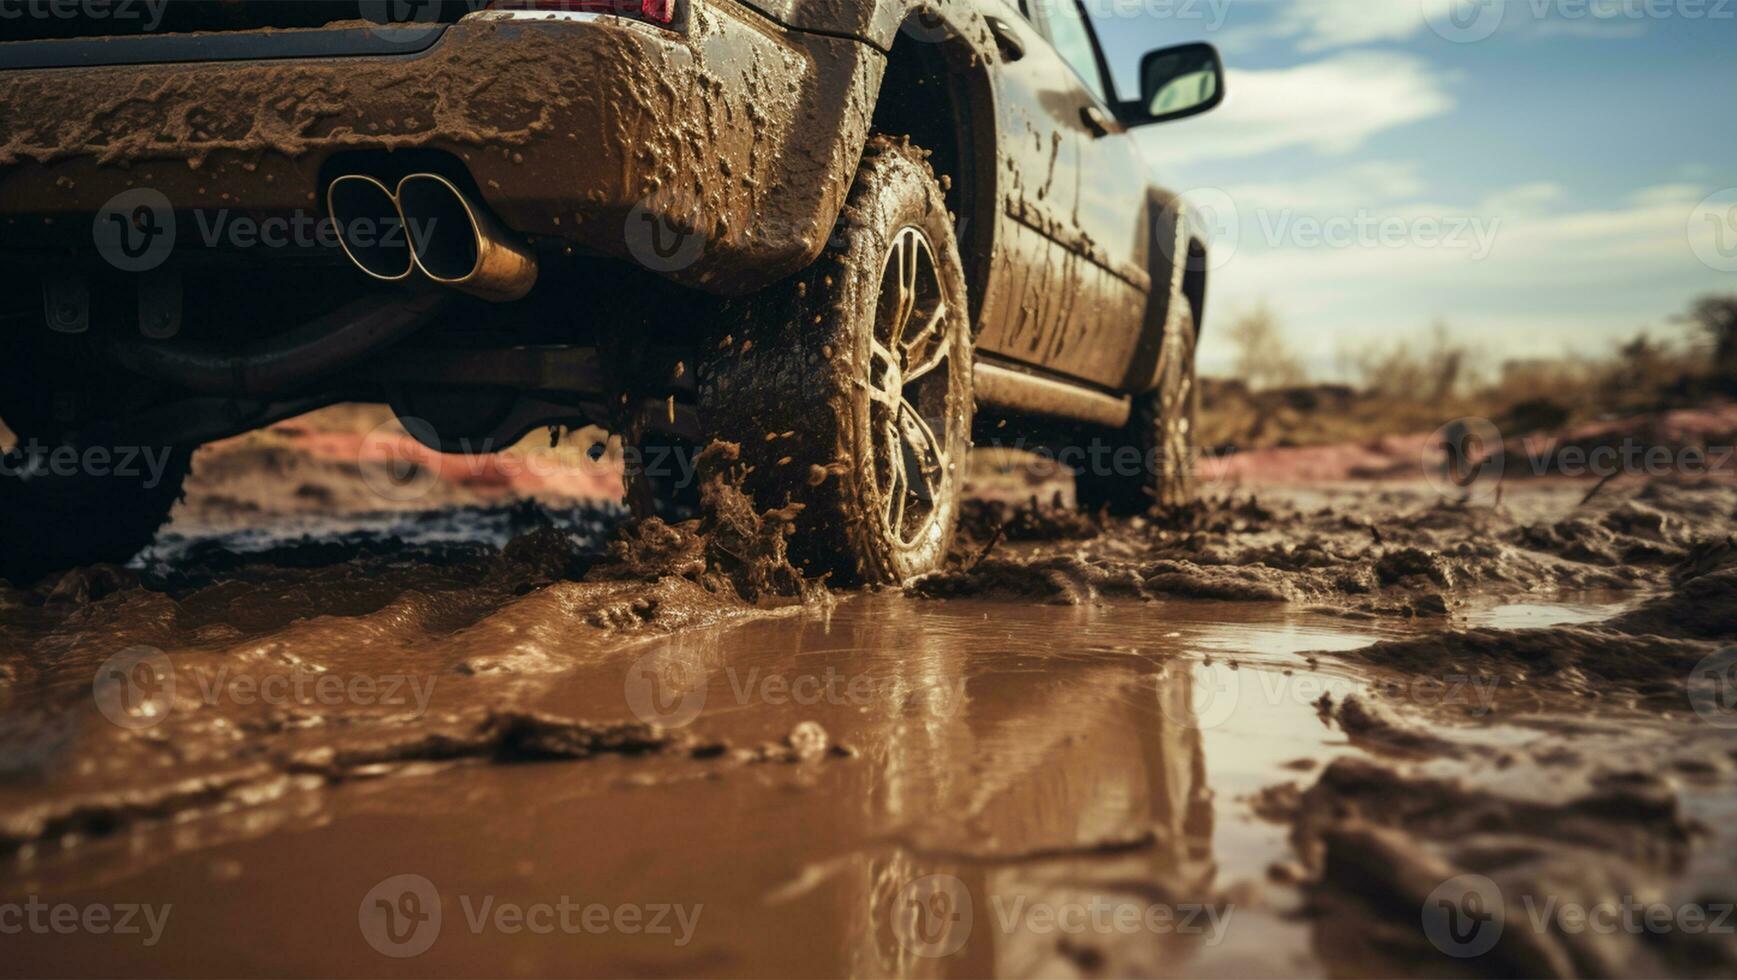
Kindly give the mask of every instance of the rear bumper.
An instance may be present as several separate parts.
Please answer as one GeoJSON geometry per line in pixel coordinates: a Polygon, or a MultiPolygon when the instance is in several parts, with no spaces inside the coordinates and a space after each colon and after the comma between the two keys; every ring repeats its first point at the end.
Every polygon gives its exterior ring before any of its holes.
{"type": "Polygon", "coordinates": [[[472,19],[425,36],[421,49],[344,55],[318,52],[319,45],[340,43],[340,29],[279,34],[304,51],[254,59],[0,70],[0,250],[51,240],[70,248],[89,246],[91,218],[120,193],[149,187],[173,206],[181,246],[222,252],[234,243],[208,234],[226,215],[322,220],[324,183],[358,159],[386,169],[439,152],[463,162],[484,201],[513,229],[554,245],[638,261],[673,280],[727,294],[750,291],[800,268],[817,255],[843,202],[863,144],[884,60],[877,50],[852,40],[791,32],[726,0],[694,2],[682,31],[670,31],[616,18],[472,19]]]}

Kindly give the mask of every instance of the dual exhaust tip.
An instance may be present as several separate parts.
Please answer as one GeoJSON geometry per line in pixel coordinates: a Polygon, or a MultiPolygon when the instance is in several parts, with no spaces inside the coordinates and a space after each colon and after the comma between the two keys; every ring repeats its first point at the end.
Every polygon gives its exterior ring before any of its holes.
{"type": "Polygon", "coordinates": [[[539,275],[537,255],[487,210],[445,177],[426,172],[403,177],[395,190],[369,175],[344,175],[331,182],[326,200],[346,256],[368,275],[383,282],[400,282],[419,271],[430,279],[490,301],[507,302],[528,296],[539,275]]]}

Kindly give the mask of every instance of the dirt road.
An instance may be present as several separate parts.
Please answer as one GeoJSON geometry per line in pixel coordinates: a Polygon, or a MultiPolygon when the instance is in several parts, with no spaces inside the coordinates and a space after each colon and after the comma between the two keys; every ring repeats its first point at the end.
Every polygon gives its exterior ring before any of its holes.
{"type": "Polygon", "coordinates": [[[189,500],[143,572],[96,568],[1,597],[0,902],[4,975],[1210,975],[1555,974],[1729,975],[1736,966],[1737,700],[1724,643],[1737,632],[1736,489],[1722,483],[1613,483],[1584,504],[1587,483],[1520,484],[1494,506],[1450,507],[1422,484],[1300,488],[1223,497],[1170,521],[1099,524],[1046,506],[974,505],[952,569],[898,592],[829,591],[780,566],[776,522],[754,523],[721,497],[699,527],[642,526],[603,551],[619,515],[592,507],[501,504],[514,479],[442,477],[388,511],[373,492],[371,456],[292,431],[227,446],[203,459],[189,500]]]}

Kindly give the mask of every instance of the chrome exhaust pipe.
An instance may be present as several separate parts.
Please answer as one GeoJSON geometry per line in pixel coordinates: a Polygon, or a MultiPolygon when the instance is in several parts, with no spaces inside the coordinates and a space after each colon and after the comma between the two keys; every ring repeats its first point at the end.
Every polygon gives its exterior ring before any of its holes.
{"type": "Polygon", "coordinates": [[[412,262],[432,280],[490,301],[507,302],[524,298],[535,285],[539,271],[536,254],[480,204],[471,201],[455,184],[440,175],[421,173],[403,178],[394,196],[407,231],[412,262]]]}
{"type": "Polygon", "coordinates": [[[408,278],[414,270],[414,261],[400,208],[393,192],[375,178],[359,175],[345,175],[334,180],[327,190],[328,212],[334,222],[339,243],[352,262],[370,276],[380,281],[397,282],[408,278]]]}

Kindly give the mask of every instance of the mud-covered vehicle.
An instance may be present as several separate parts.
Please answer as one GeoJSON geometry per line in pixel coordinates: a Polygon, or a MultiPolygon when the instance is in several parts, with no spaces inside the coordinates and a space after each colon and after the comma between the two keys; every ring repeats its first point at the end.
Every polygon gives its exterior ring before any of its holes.
{"type": "Polygon", "coordinates": [[[13,436],[0,485],[1,573],[18,581],[73,564],[125,559],[147,544],[175,499],[194,447],[342,400],[389,403],[415,438],[442,452],[489,453],[541,427],[600,424],[638,447],[630,497],[680,496],[694,446],[719,438],[740,444],[747,483],[763,506],[802,503],[790,547],[802,565],[850,581],[897,581],[933,568],[947,552],[971,440],[1063,448],[1085,507],[1132,511],[1189,496],[1194,347],[1205,300],[1205,257],[1172,196],[1150,184],[1131,129],[1212,109],[1223,97],[1222,66],[1212,47],[1192,43],[1147,54],[1124,98],[1078,0],[629,0],[357,2],[318,0],[120,0],[19,6],[0,26],[0,417],[13,436]]]}

